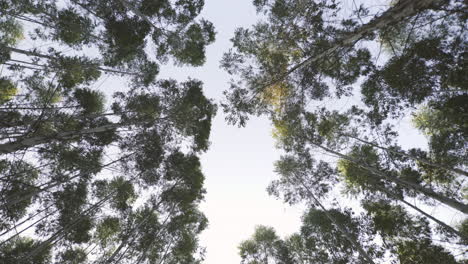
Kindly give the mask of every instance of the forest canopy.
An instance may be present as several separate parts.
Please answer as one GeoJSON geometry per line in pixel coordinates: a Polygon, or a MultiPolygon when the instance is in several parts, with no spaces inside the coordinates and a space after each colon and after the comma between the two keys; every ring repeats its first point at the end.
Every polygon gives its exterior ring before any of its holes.
{"type": "Polygon", "coordinates": [[[206,250],[200,242],[200,235],[208,226],[208,219],[199,207],[207,194],[200,156],[209,150],[212,125],[217,112],[222,112],[228,125],[246,126],[252,117],[260,116],[271,120],[272,135],[282,155],[274,164],[276,177],[267,188],[267,193],[289,205],[300,205],[305,208],[298,231],[284,236],[260,222],[251,237],[239,243],[239,255],[243,264],[340,264],[351,263],[452,264],[468,262],[468,58],[468,2],[461,0],[390,0],[384,8],[355,0],[350,10],[344,0],[252,0],[259,21],[251,26],[236,29],[219,65],[231,78],[219,102],[207,97],[203,82],[194,76],[183,81],[159,76],[164,67],[201,67],[207,60],[207,47],[216,41],[216,25],[201,16],[205,0],[118,0],[106,1],[0,0],[0,218],[0,263],[101,263],[203,263],[206,250]],[[400,126],[402,120],[409,120],[414,128],[425,137],[428,146],[408,147],[402,141],[406,135],[400,126]],[[449,223],[433,212],[439,207],[460,217],[449,223]],[[108,79],[118,83],[123,89],[114,88],[108,79]]]}

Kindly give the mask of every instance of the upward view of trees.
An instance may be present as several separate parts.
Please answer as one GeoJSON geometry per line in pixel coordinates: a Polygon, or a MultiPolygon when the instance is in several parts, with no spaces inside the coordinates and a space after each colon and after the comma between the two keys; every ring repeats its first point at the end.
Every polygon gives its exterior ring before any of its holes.
{"type": "Polygon", "coordinates": [[[198,243],[198,235],[207,227],[207,219],[197,208],[205,193],[198,155],[208,149],[211,121],[216,111],[216,105],[204,96],[201,81],[191,79],[179,83],[171,79],[163,80],[157,78],[160,67],[170,61],[179,65],[201,66],[205,60],[205,47],[215,40],[214,25],[198,16],[204,5],[204,1],[21,1],[0,1],[0,61],[3,65],[0,83],[0,244],[0,263],[200,263],[204,250],[198,243]],[[109,78],[121,80],[126,88],[110,96],[112,89],[104,82],[109,78]],[[25,39],[36,44],[30,47],[23,44],[25,39]]]}
{"type": "Polygon", "coordinates": [[[244,263],[462,263],[468,258],[466,252],[468,234],[466,230],[468,207],[466,202],[467,158],[468,72],[466,56],[468,46],[466,1],[390,1],[388,10],[376,10],[371,4],[354,5],[353,11],[346,7],[346,1],[328,0],[308,1],[260,0],[253,3],[265,19],[249,28],[238,28],[232,40],[232,49],[225,53],[221,65],[233,78],[230,90],[226,91],[223,106],[228,122],[243,126],[251,115],[267,116],[274,125],[273,135],[284,155],[275,165],[280,178],[269,185],[268,191],[288,203],[305,203],[310,209],[303,217],[303,225],[298,233],[282,239],[269,227],[259,226],[252,238],[240,244],[240,254],[244,263]],[[403,118],[412,119],[413,126],[427,137],[428,147],[406,149],[399,144],[399,125],[403,118]],[[464,222],[445,223],[429,210],[436,207],[443,207],[464,216],[464,222]],[[336,195],[360,202],[360,214],[340,207],[336,195]]]}
{"type": "MultiPolygon", "coordinates": [[[[468,140],[468,2],[463,0],[389,0],[385,8],[370,1],[308,0],[254,0],[253,4],[262,20],[249,28],[238,28],[231,40],[233,45],[223,56],[221,67],[233,78],[221,104],[228,124],[244,126],[251,116],[264,116],[272,121],[274,138],[283,154],[275,164],[277,179],[267,188],[268,193],[289,203],[306,205],[301,227],[296,233],[281,238],[272,227],[259,225],[251,238],[239,244],[240,256],[244,264],[340,264],[353,263],[452,264],[468,262],[468,140]],[[427,139],[427,146],[407,147],[401,140],[407,138],[400,126],[407,120],[427,139]],[[457,216],[456,221],[448,222],[435,212],[439,209],[457,216]]],[[[0,263],[36,264],[57,263],[159,263],[203,263],[205,250],[198,242],[209,221],[199,209],[205,190],[199,155],[208,150],[211,124],[217,110],[215,102],[204,95],[202,81],[190,78],[182,82],[158,77],[160,69],[166,64],[197,67],[205,64],[205,48],[215,41],[215,26],[199,16],[205,4],[203,0],[68,0],[0,0],[0,254],[0,263]]]]}

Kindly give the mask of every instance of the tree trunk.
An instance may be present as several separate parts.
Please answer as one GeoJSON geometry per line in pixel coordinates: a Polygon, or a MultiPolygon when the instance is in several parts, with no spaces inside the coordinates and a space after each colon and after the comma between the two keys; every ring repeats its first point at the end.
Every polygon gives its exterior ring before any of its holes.
{"type": "Polygon", "coordinates": [[[115,123],[93,128],[86,129],[74,131],[59,132],[49,136],[39,136],[35,137],[27,138],[17,141],[9,143],[0,144],[0,154],[7,154],[12,153],[21,149],[33,147],[53,140],[67,140],[77,138],[84,135],[91,134],[107,132],[118,128],[124,126],[124,124],[119,123],[115,123]]]}
{"type": "Polygon", "coordinates": [[[400,0],[395,6],[389,9],[380,16],[372,20],[368,23],[360,27],[353,32],[335,41],[331,47],[319,54],[308,58],[292,67],[286,72],[262,88],[262,90],[265,88],[280,82],[287,78],[292,73],[297,70],[320,60],[328,57],[340,48],[347,46],[352,46],[357,41],[368,35],[393,23],[396,23],[406,18],[415,14],[420,11],[449,1],[445,0],[400,0]]]}
{"type": "Polygon", "coordinates": [[[353,238],[345,228],[335,220],[333,216],[329,214],[329,213],[319,200],[317,199],[313,193],[300,177],[296,177],[300,182],[303,187],[304,187],[311,198],[313,199],[314,203],[318,205],[323,211],[327,217],[333,224],[345,237],[359,252],[362,257],[369,263],[371,264],[375,264],[372,259],[362,247],[357,240],[353,238]]]}
{"type": "MultiPolygon", "coordinates": [[[[109,264],[113,262],[115,258],[122,249],[122,248],[128,244],[128,241],[131,235],[139,228],[149,219],[149,215],[146,217],[132,229],[122,242],[121,242],[119,246],[107,260],[102,263],[109,264]]],[[[176,205],[175,203],[171,210],[171,212],[168,216],[163,223],[164,224],[168,219],[176,205]]],[[[155,208],[159,208],[159,207],[163,201],[161,200],[153,207],[155,208]]],[[[171,188],[172,189],[178,184],[178,180],[171,188]]],[[[123,257],[122,255],[119,259],[123,257]]],[[[133,237],[132,242],[134,239],[133,237]]]]}
{"type": "Polygon", "coordinates": [[[98,202],[89,208],[87,209],[81,214],[70,224],[65,227],[61,228],[50,237],[46,240],[42,242],[35,248],[26,254],[25,253],[24,259],[28,259],[32,258],[38,254],[40,252],[47,247],[67,230],[75,225],[85,216],[89,213],[99,208],[117,192],[117,190],[115,190],[109,194],[98,202]]]}
{"type": "MultiPolygon", "coordinates": [[[[15,232],[15,234],[7,239],[1,242],[0,245],[1,246],[11,240],[18,236],[22,233],[29,229],[30,228],[34,226],[56,212],[57,211],[52,211],[54,212],[49,213],[42,217],[38,220],[37,220],[22,230],[18,232],[15,232]]],[[[19,223],[18,225],[15,226],[19,226],[19,223]]]]}
{"type": "Polygon", "coordinates": [[[449,171],[466,176],[468,176],[468,172],[465,171],[457,168],[450,168],[440,164],[436,164],[422,158],[416,157],[407,153],[403,151],[402,152],[393,150],[379,145],[353,136],[348,134],[338,134],[343,136],[352,138],[361,142],[369,145],[386,151],[394,154],[409,158],[420,162],[430,166],[442,169],[449,171]]]}
{"type": "MultiPolygon", "coordinates": [[[[14,206],[18,203],[28,199],[44,191],[50,190],[52,188],[58,186],[64,182],[59,182],[51,181],[49,182],[41,185],[36,188],[40,188],[40,189],[26,193],[22,193],[19,197],[16,195],[10,196],[6,198],[5,206],[10,207],[14,206]],[[41,188],[41,187],[45,185],[45,187],[41,188]]],[[[100,167],[101,169],[116,163],[129,157],[134,154],[134,152],[132,153],[124,156],[116,160],[114,160],[108,163],[101,166],[100,167]]],[[[66,181],[69,181],[79,177],[83,175],[84,174],[80,173],[73,176],[66,181]]]]}
{"type": "MultiPolygon", "coordinates": [[[[7,47],[5,48],[13,52],[23,54],[28,56],[32,56],[46,59],[51,60],[56,60],[57,58],[37,52],[19,49],[11,47],[7,47]]],[[[125,74],[128,75],[140,75],[137,73],[129,72],[112,69],[110,69],[103,67],[97,67],[98,70],[111,73],[125,74]]]]}
{"type": "Polygon", "coordinates": [[[347,160],[368,171],[379,178],[388,180],[397,184],[424,194],[445,204],[453,208],[466,214],[468,214],[468,205],[465,204],[454,199],[450,198],[414,183],[405,180],[390,176],[376,169],[365,164],[363,164],[359,161],[353,158],[330,149],[319,144],[311,142],[311,144],[328,152],[337,156],[342,159],[347,160]]]}
{"type": "Polygon", "coordinates": [[[6,234],[18,228],[23,224],[27,222],[35,217],[41,213],[47,210],[50,206],[49,206],[45,209],[43,209],[37,212],[33,215],[24,220],[19,223],[16,224],[12,227],[6,230],[1,233],[0,232],[0,237],[1,237],[6,234]]]}
{"type": "Polygon", "coordinates": [[[468,239],[468,237],[455,229],[452,227],[441,221],[429,214],[420,209],[414,205],[408,202],[402,198],[379,186],[376,186],[377,189],[386,194],[394,199],[401,201],[404,204],[408,206],[416,211],[421,214],[443,227],[454,234],[458,235],[459,237],[464,239],[468,239]]]}

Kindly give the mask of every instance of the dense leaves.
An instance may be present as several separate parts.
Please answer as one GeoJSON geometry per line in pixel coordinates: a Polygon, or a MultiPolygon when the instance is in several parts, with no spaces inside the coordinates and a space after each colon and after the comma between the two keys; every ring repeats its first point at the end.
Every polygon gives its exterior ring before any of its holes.
{"type": "Polygon", "coordinates": [[[205,1],[72,1],[65,5],[55,1],[0,1],[0,61],[4,66],[0,80],[0,190],[2,201],[0,205],[0,263],[198,263],[203,259],[203,250],[198,243],[198,235],[207,227],[207,219],[197,208],[204,197],[204,179],[198,155],[208,149],[211,123],[216,111],[216,105],[203,94],[203,82],[192,79],[179,83],[172,79],[162,80],[157,78],[161,66],[169,62],[190,66],[201,66],[205,61],[205,47],[216,39],[212,23],[199,17],[205,1]],[[118,82],[123,90],[109,85],[109,77],[112,83],[118,82]]]}
{"type": "MultiPolygon", "coordinates": [[[[263,250],[264,243],[255,239],[256,234],[265,228],[257,229],[254,238],[241,244],[241,256],[245,263],[290,263],[279,255],[278,241],[291,242],[289,254],[295,256],[297,250],[305,250],[308,255],[291,263],[353,263],[357,261],[346,256],[354,249],[364,263],[388,263],[389,259],[397,263],[454,263],[466,257],[465,236],[454,223],[448,224],[426,210],[443,204],[464,214],[468,213],[466,201],[466,141],[466,73],[466,16],[466,3],[462,1],[389,1],[389,10],[376,12],[375,7],[366,2],[353,1],[353,10],[343,1],[326,0],[308,1],[265,0],[253,2],[263,19],[251,27],[237,29],[232,39],[232,47],[223,57],[221,65],[232,77],[231,86],[222,105],[228,122],[244,126],[251,115],[264,115],[271,120],[277,145],[285,153],[275,165],[280,178],[272,182],[267,191],[289,203],[308,203],[330,213],[326,219],[338,233],[329,238],[330,229],[316,229],[307,234],[296,234],[287,239],[272,238],[267,250],[263,250]],[[413,126],[427,137],[427,147],[405,149],[398,141],[405,138],[407,131],[400,129],[404,119],[412,120],[413,126]],[[349,199],[362,202],[355,210],[369,212],[344,224],[341,217],[326,209],[326,205],[337,206],[338,202],[349,199]],[[335,257],[317,247],[317,240],[304,246],[302,241],[312,233],[331,244],[323,244],[322,248],[334,252],[335,257]],[[347,237],[344,243],[336,240],[341,236],[347,237]],[[312,254],[322,254],[314,259],[312,254]]],[[[315,214],[313,221],[321,218],[315,214]]]]}

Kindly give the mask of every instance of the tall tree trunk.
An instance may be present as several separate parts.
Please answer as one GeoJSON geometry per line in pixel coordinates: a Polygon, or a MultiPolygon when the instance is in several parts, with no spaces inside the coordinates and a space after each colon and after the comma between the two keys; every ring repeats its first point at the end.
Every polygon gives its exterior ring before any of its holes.
{"type": "Polygon", "coordinates": [[[47,210],[47,209],[52,206],[48,206],[47,208],[40,210],[33,215],[25,219],[19,223],[17,223],[12,227],[6,230],[1,233],[0,232],[0,237],[1,237],[6,234],[12,231],[17,229],[18,228],[23,224],[27,222],[35,217],[41,213],[47,210]]]}
{"type": "MultiPolygon", "coordinates": [[[[138,259],[136,264],[139,264],[144,258],[146,254],[151,247],[156,241],[157,240],[155,240],[151,242],[142,253],[138,259]]],[[[169,214],[168,215],[163,222],[162,225],[163,227],[166,224],[169,219],[169,218],[172,214],[173,209],[175,206],[171,209],[171,213],[169,214]]],[[[155,237],[159,237],[158,236],[163,229],[161,228],[158,232],[155,237]]]]}
{"type": "Polygon", "coordinates": [[[77,138],[84,135],[91,134],[107,132],[118,128],[124,126],[124,124],[118,123],[113,123],[94,128],[85,129],[76,131],[59,132],[49,136],[40,136],[22,139],[14,142],[8,143],[0,144],[0,154],[7,154],[12,153],[19,150],[36,146],[42,144],[46,143],[52,140],[68,140],[77,138]]]}
{"type": "MultiPolygon", "coordinates": [[[[32,56],[46,59],[51,60],[56,60],[57,58],[37,52],[19,49],[11,47],[7,47],[5,48],[13,52],[23,54],[28,56],[32,56]]],[[[97,67],[98,70],[105,72],[122,74],[129,75],[140,75],[137,73],[129,72],[112,69],[107,68],[103,67],[97,67]]]]}
{"type": "Polygon", "coordinates": [[[50,245],[57,239],[61,236],[68,230],[72,227],[76,225],[79,221],[81,221],[83,217],[92,212],[95,210],[99,209],[104,203],[112,197],[112,195],[116,194],[118,190],[114,190],[114,191],[110,193],[105,197],[95,204],[89,208],[87,209],[81,214],[71,223],[66,226],[61,228],[57,231],[50,237],[46,240],[42,242],[36,247],[29,252],[25,254],[23,258],[25,259],[29,259],[34,257],[35,256],[50,245]]]}
{"type": "Polygon", "coordinates": [[[370,264],[375,264],[372,259],[362,247],[358,241],[354,238],[351,235],[346,229],[346,228],[336,221],[335,219],[327,210],[323,205],[315,196],[308,186],[304,183],[303,179],[299,177],[295,177],[306,190],[309,196],[311,197],[315,204],[316,204],[322,209],[326,216],[333,224],[345,237],[359,252],[362,257],[370,264]]]}
{"type": "Polygon", "coordinates": [[[466,214],[468,214],[468,205],[451,198],[447,197],[432,190],[426,188],[414,183],[405,180],[390,176],[372,167],[362,163],[358,160],[347,155],[345,155],[314,142],[311,142],[311,144],[328,152],[337,156],[342,159],[347,160],[368,171],[379,178],[387,180],[393,182],[397,184],[421,193],[427,196],[437,200],[453,208],[466,214]]]}
{"type": "Polygon", "coordinates": [[[328,57],[340,48],[347,46],[351,46],[356,42],[377,30],[384,28],[390,24],[398,22],[417,13],[422,10],[445,3],[450,2],[447,0],[400,0],[395,6],[390,8],[380,16],[375,18],[368,23],[361,26],[353,32],[348,34],[340,39],[336,40],[333,45],[321,53],[308,58],[292,67],[287,71],[263,87],[262,90],[270,86],[278,83],[286,79],[289,75],[297,70],[320,60],[328,57]]]}
{"type": "MultiPolygon", "coordinates": [[[[58,186],[64,182],[56,181],[50,181],[37,187],[39,189],[26,193],[22,193],[21,196],[16,195],[10,196],[6,198],[6,201],[4,206],[11,207],[17,204],[18,203],[33,197],[34,196],[40,193],[51,189],[54,187],[58,186]]],[[[134,152],[120,158],[116,160],[114,160],[106,164],[100,166],[100,169],[107,167],[125,159],[133,155],[136,152],[134,152]]],[[[66,180],[69,181],[78,178],[84,175],[83,173],[79,173],[66,180]]]]}
{"type": "MultiPolygon", "coordinates": [[[[108,259],[103,262],[105,264],[109,264],[113,262],[115,258],[122,249],[122,248],[128,244],[128,241],[131,235],[133,235],[136,230],[142,226],[149,218],[149,216],[147,216],[130,231],[125,238],[120,244],[119,246],[108,259]]],[[[155,208],[159,208],[159,207],[163,201],[164,200],[160,200],[154,207],[155,208]]],[[[175,181],[177,182],[173,184],[170,189],[174,189],[179,182],[180,181],[175,181]]],[[[177,204],[174,204],[172,208],[171,209],[171,214],[173,210],[177,204]]],[[[166,220],[168,219],[167,217],[166,220]]]]}
{"type": "MultiPolygon", "coordinates": [[[[56,212],[57,211],[53,211],[53,212],[47,214],[34,222],[25,228],[18,232],[14,232],[16,233],[7,239],[1,242],[0,245],[1,246],[11,240],[18,236],[22,233],[29,229],[30,228],[34,226],[38,223],[41,222],[48,217],[56,212]]],[[[19,223],[18,225],[15,226],[19,226],[19,223]]]]}
{"type": "Polygon", "coordinates": [[[447,230],[457,235],[461,238],[466,239],[468,239],[468,237],[452,227],[443,222],[429,214],[425,212],[419,208],[400,197],[392,193],[386,189],[379,186],[376,186],[377,189],[386,194],[392,198],[402,202],[404,204],[413,209],[419,213],[430,219],[447,230]]]}
{"type": "Polygon", "coordinates": [[[338,134],[343,136],[352,138],[361,142],[369,145],[386,151],[394,154],[409,158],[420,162],[430,166],[433,167],[443,169],[449,171],[466,176],[468,176],[468,172],[465,171],[457,168],[452,168],[439,164],[433,163],[425,159],[414,156],[406,153],[407,152],[401,151],[396,151],[379,145],[362,139],[348,134],[338,134]]]}

